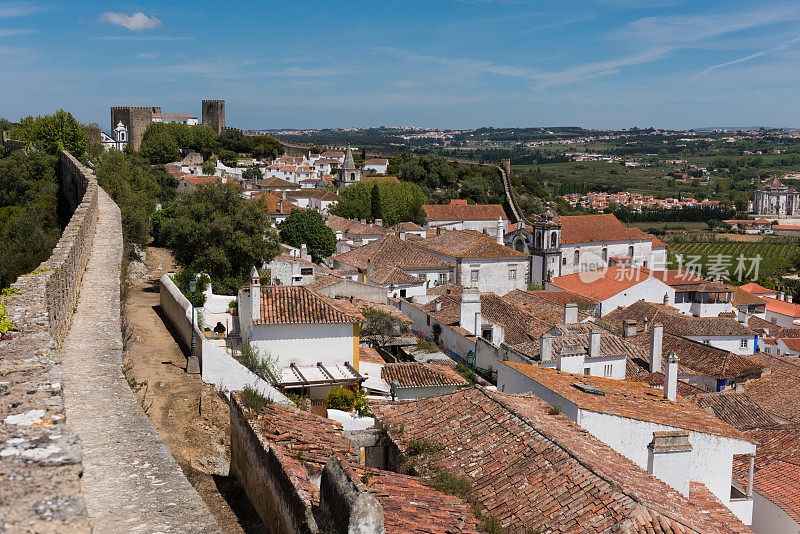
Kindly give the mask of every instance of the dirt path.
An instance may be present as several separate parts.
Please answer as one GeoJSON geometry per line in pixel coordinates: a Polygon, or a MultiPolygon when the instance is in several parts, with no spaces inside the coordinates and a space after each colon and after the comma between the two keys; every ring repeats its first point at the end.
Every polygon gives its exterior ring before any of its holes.
{"type": "Polygon", "coordinates": [[[229,416],[228,405],[211,386],[203,383],[199,376],[185,374],[186,356],[172,334],[169,323],[159,310],[159,279],[164,273],[176,270],[170,251],[152,246],[147,249],[145,264],[146,271],[141,278],[136,278],[138,264],[133,264],[131,282],[126,303],[126,315],[129,335],[126,350],[127,377],[140,403],[152,421],[163,441],[200,495],[224,532],[235,533],[261,533],[266,531],[235,480],[228,476],[229,460],[229,416]]]}

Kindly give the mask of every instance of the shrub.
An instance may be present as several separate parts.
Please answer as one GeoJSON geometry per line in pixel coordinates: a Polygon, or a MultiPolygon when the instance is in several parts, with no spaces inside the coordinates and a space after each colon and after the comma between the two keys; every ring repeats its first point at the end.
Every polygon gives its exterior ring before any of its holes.
{"type": "Polygon", "coordinates": [[[278,376],[277,359],[273,358],[269,353],[264,354],[257,348],[248,343],[243,343],[240,348],[240,355],[237,361],[260,378],[274,386],[278,383],[278,376]]]}
{"type": "Polygon", "coordinates": [[[441,492],[459,497],[463,500],[468,501],[472,492],[472,481],[467,477],[463,475],[457,475],[446,470],[438,469],[430,482],[431,486],[441,492]]]}
{"type": "Polygon", "coordinates": [[[551,403],[553,404],[549,404],[548,410],[548,414],[551,415],[558,415],[562,413],[562,408],[559,404],[551,403]]]}
{"type": "Polygon", "coordinates": [[[326,407],[330,409],[349,411],[354,408],[356,401],[356,396],[353,391],[340,387],[335,387],[328,392],[324,399],[326,407]]]}
{"type": "Polygon", "coordinates": [[[253,413],[257,413],[261,411],[261,409],[270,404],[272,404],[272,400],[262,394],[257,390],[248,384],[240,393],[240,398],[243,405],[253,413]]]}
{"type": "Polygon", "coordinates": [[[198,275],[192,268],[185,268],[171,277],[173,281],[185,297],[197,307],[202,307],[206,299],[204,292],[210,282],[210,278],[206,275],[202,273],[198,275]],[[197,285],[195,293],[190,292],[189,284],[192,277],[196,277],[197,285]]]}
{"type": "Polygon", "coordinates": [[[408,444],[406,451],[407,455],[411,457],[429,454],[433,454],[442,450],[443,448],[441,445],[423,438],[421,439],[411,439],[408,444]]]}

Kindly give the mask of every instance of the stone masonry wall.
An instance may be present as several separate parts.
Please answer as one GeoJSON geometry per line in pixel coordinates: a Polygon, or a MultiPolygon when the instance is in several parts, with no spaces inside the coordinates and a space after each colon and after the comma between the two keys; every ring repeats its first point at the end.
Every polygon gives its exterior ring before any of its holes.
{"type": "Polygon", "coordinates": [[[9,317],[19,329],[10,340],[0,341],[0,476],[3,488],[0,503],[0,531],[53,532],[87,532],[91,529],[82,496],[79,477],[82,471],[80,441],[65,422],[61,365],[56,351],[66,336],[77,299],[82,276],[93,240],[98,211],[98,186],[91,173],[68,153],[62,152],[62,179],[70,182],[76,199],[80,201],[51,256],[31,273],[20,277],[12,286],[15,293],[6,304],[9,317]]]}

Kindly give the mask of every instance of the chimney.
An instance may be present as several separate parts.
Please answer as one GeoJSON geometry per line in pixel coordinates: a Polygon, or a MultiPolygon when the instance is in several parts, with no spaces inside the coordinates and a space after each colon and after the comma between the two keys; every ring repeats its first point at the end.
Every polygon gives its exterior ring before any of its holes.
{"type": "Polygon", "coordinates": [[[623,321],[623,337],[626,338],[631,337],[635,337],[638,333],[637,323],[635,320],[627,319],[623,321]]]}
{"type": "Polygon", "coordinates": [[[498,217],[497,223],[496,236],[497,243],[501,245],[504,245],[504,235],[503,222],[501,217],[498,217]]]}
{"type": "Polygon", "coordinates": [[[435,302],[435,311],[441,311],[442,307],[442,303],[440,300],[435,302]]]}
{"type": "Polygon", "coordinates": [[[582,374],[585,361],[585,351],[581,345],[573,345],[571,346],[564,346],[559,352],[557,363],[557,369],[560,371],[575,374],[582,374]]]}
{"type": "Polygon", "coordinates": [[[404,240],[406,239],[406,235],[405,231],[401,230],[399,233],[399,238],[400,240],[404,240]]]}
{"type": "Polygon", "coordinates": [[[552,346],[553,344],[552,335],[546,333],[541,336],[540,341],[540,358],[541,362],[550,362],[553,358],[552,346]]]}
{"type": "Polygon", "coordinates": [[[259,320],[261,316],[261,293],[260,276],[255,266],[253,266],[251,270],[250,279],[251,279],[250,283],[251,317],[251,321],[259,320]]]}
{"type": "Polygon", "coordinates": [[[643,332],[648,332],[649,318],[645,317],[642,322],[643,326],[643,332]]]}
{"type": "Polygon", "coordinates": [[[307,245],[304,243],[302,243],[300,249],[300,258],[305,260],[309,260],[309,255],[307,249],[307,245]]]}
{"type": "Polygon", "coordinates": [[[594,358],[599,356],[600,352],[601,336],[601,332],[598,330],[594,330],[590,333],[589,356],[590,357],[594,358]]]}
{"type": "Polygon", "coordinates": [[[688,496],[691,475],[692,453],[692,446],[688,440],[689,432],[684,430],[676,431],[658,431],[653,433],[653,439],[648,446],[648,459],[647,468],[648,472],[668,485],[682,493],[684,496],[688,496]]]}
{"type": "Polygon", "coordinates": [[[666,292],[663,298],[663,303],[665,306],[669,305],[669,297],[667,293],[666,292]]]}
{"type": "Polygon", "coordinates": [[[785,300],[790,303],[794,302],[793,301],[793,297],[787,293],[786,295],[785,293],[785,300]]]}
{"type": "Polygon", "coordinates": [[[662,372],[662,357],[663,335],[663,325],[659,323],[654,323],[651,330],[650,355],[650,372],[662,372]]]}
{"type": "Polygon", "coordinates": [[[664,397],[671,401],[675,401],[677,396],[678,365],[679,359],[677,355],[674,351],[670,351],[667,362],[667,367],[664,373],[664,397]]]}
{"type": "Polygon", "coordinates": [[[782,292],[778,292],[776,298],[779,300],[784,300],[784,293],[782,292]]]}
{"type": "Polygon", "coordinates": [[[460,314],[460,326],[474,335],[479,335],[477,324],[481,309],[481,302],[480,295],[477,289],[471,288],[464,288],[461,295],[460,314]]]}
{"type": "Polygon", "coordinates": [[[442,227],[438,226],[436,228],[436,234],[437,236],[441,234],[441,228],[442,227]]]}
{"type": "Polygon", "coordinates": [[[578,322],[578,308],[576,303],[566,303],[564,310],[564,324],[574,324],[578,322]]]}
{"type": "Polygon", "coordinates": [[[743,307],[738,309],[737,318],[738,322],[745,324],[747,323],[748,316],[748,312],[746,308],[743,307]]]}
{"type": "Polygon", "coordinates": [[[383,220],[381,219],[375,219],[375,221],[374,221],[377,226],[382,226],[383,224],[383,220]]]}

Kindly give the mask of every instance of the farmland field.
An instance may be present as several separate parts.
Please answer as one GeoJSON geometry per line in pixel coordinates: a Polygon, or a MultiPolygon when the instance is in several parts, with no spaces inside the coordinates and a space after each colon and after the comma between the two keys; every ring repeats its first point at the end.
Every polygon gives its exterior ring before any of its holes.
{"type": "Polygon", "coordinates": [[[669,244],[670,250],[682,256],[682,264],[684,268],[691,264],[701,264],[703,268],[703,274],[710,278],[716,268],[718,272],[728,272],[727,276],[722,274],[723,278],[736,282],[738,277],[737,267],[741,262],[739,258],[744,258],[743,265],[742,282],[746,282],[761,275],[771,276],[785,273],[796,261],[800,252],[800,247],[796,244],[772,244],[753,242],[688,242],[669,244]],[[745,276],[757,257],[761,257],[758,261],[758,274],[745,276]]]}

